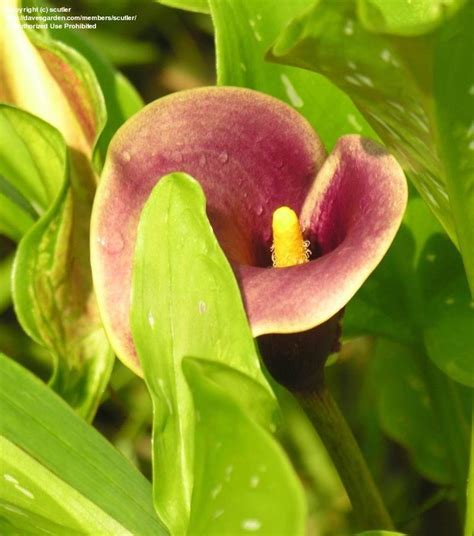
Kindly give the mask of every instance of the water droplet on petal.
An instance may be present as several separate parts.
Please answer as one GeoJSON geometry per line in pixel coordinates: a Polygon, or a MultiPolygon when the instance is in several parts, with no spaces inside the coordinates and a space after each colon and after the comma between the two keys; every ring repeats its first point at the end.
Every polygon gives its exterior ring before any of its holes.
{"type": "Polygon", "coordinates": [[[131,154],[127,151],[123,151],[122,156],[122,158],[123,162],[127,163],[131,161],[131,154]]]}
{"type": "Polygon", "coordinates": [[[204,314],[207,312],[207,306],[205,302],[203,301],[199,301],[198,306],[199,314],[203,315],[204,314]]]}
{"type": "Polygon", "coordinates": [[[183,160],[183,155],[179,152],[175,152],[173,156],[174,161],[181,163],[183,160]]]}
{"type": "Polygon", "coordinates": [[[219,155],[218,158],[221,163],[226,163],[228,160],[228,155],[227,151],[223,150],[219,155]]]}
{"type": "Polygon", "coordinates": [[[283,160],[281,159],[276,159],[275,161],[275,165],[278,169],[282,169],[284,164],[283,160]]]}
{"type": "Polygon", "coordinates": [[[262,215],[264,210],[262,205],[259,205],[256,210],[256,212],[258,216],[262,215]]]}
{"type": "Polygon", "coordinates": [[[120,253],[124,247],[124,241],[121,232],[116,232],[107,236],[103,236],[98,238],[98,242],[107,253],[114,254],[120,253]]]}

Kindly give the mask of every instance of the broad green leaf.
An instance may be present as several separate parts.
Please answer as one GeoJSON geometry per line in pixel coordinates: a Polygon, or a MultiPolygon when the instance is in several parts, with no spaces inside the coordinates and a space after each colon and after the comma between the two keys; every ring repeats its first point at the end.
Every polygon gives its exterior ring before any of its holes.
{"type": "Polygon", "coordinates": [[[353,338],[365,335],[374,335],[383,337],[406,344],[414,343],[417,339],[417,330],[410,305],[414,295],[408,295],[410,284],[413,280],[413,260],[415,252],[415,245],[413,237],[406,225],[402,225],[393,243],[385,257],[354,297],[346,306],[343,321],[343,334],[345,338],[353,338]]]}
{"type": "Polygon", "coordinates": [[[439,368],[453,379],[468,386],[474,386],[474,365],[472,351],[474,344],[474,309],[459,253],[438,227],[419,198],[410,200],[404,222],[392,246],[382,262],[347,307],[344,322],[344,334],[348,337],[364,335],[377,335],[406,344],[424,343],[428,355],[439,368]]]}
{"type": "Polygon", "coordinates": [[[242,407],[241,393],[245,392],[246,380],[239,375],[199,359],[184,358],[183,368],[191,390],[197,418],[195,426],[195,458],[196,476],[193,490],[189,534],[221,535],[254,532],[271,536],[277,534],[304,534],[304,511],[300,487],[295,478],[290,463],[268,431],[256,422],[249,397],[249,408],[245,412],[242,407]],[[274,509],[280,507],[285,509],[283,514],[278,514],[274,509]],[[237,495],[240,501],[238,507],[234,502],[237,495]],[[222,380],[224,375],[228,375],[226,384],[222,380]]]}
{"type": "Polygon", "coordinates": [[[2,379],[2,389],[0,395],[0,461],[1,467],[0,490],[0,529],[3,534],[32,534],[47,533],[67,536],[77,534],[132,535],[167,534],[153,511],[151,486],[139,472],[94,429],[77,416],[62,400],[30,373],[0,353],[0,375],[2,379]]]}
{"type": "MultiPolygon", "coordinates": [[[[72,171],[73,183],[69,181],[69,164],[66,146],[60,134],[51,126],[26,112],[7,106],[0,106],[0,117],[5,119],[11,129],[11,137],[1,142],[7,153],[10,145],[22,147],[24,159],[36,171],[30,177],[29,191],[38,193],[37,211],[42,216],[26,233],[19,244],[14,267],[12,289],[16,314],[24,330],[35,340],[51,352],[55,370],[51,386],[83,415],[89,419],[93,416],[108,380],[113,361],[113,357],[97,313],[89,266],[88,228],[91,200],[78,182],[77,171],[82,162],[76,154],[72,157],[78,166],[72,171]]],[[[15,166],[11,166],[6,179],[14,185],[20,185],[22,176],[15,166]]]]}
{"type": "Polygon", "coordinates": [[[423,317],[422,327],[425,346],[428,355],[439,368],[453,379],[468,386],[474,387],[474,359],[473,355],[474,341],[474,306],[464,274],[462,262],[458,252],[444,235],[435,233],[426,242],[417,268],[420,291],[423,297],[423,305],[419,315],[423,317]]]}
{"type": "Polygon", "coordinates": [[[406,346],[380,339],[377,344],[376,351],[372,365],[373,381],[377,391],[377,407],[382,427],[387,434],[407,448],[418,471],[430,479],[443,484],[450,483],[454,480],[450,466],[449,455],[439,417],[435,412],[435,407],[425,373],[423,359],[415,350],[406,346]]]}
{"type": "Polygon", "coordinates": [[[276,401],[261,371],[255,346],[241,301],[239,290],[231,269],[213,234],[205,213],[205,200],[200,186],[187,175],[175,173],[160,180],[144,208],[139,225],[135,255],[132,300],[132,333],[154,405],[154,472],[159,478],[154,487],[155,504],[160,516],[173,534],[182,534],[196,526],[206,534],[214,534],[226,527],[224,532],[238,534],[261,528],[261,533],[276,534],[281,527],[293,526],[296,534],[302,534],[304,511],[302,493],[283,455],[268,432],[272,429],[276,401]],[[222,509],[223,497],[240,497],[231,508],[222,509]],[[214,453],[215,466],[209,467],[210,447],[214,453]],[[268,473],[259,475],[257,468],[265,464],[268,473]],[[270,486],[272,493],[263,494],[270,486]]]}
{"type": "Polygon", "coordinates": [[[26,113],[18,113],[17,108],[4,104],[0,104],[0,176],[0,191],[6,194],[32,216],[43,214],[48,208],[51,202],[56,196],[61,186],[64,166],[65,150],[64,142],[55,129],[50,127],[44,126],[44,122],[26,113]],[[27,144],[30,139],[36,139],[36,144],[27,144]]]}
{"type": "MultiPolygon", "coordinates": [[[[35,219],[31,214],[26,211],[18,204],[2,192],[0,192],[0,235],[3,235],[9,238],[13,241],[18,242],[21,238],[34,223],[35,219]]],[[[2,180],[0,175],[0,181],[2,180]]]]}
{"type": "Polygon", "coordinates": [[[155,0],[160,3],[167,6],[181,9],[194,12],[205,13],[209,13],[209,9],[208,0],[155,0]]]}
{"type": "MultiPolygon", "coordinates": [[[[428,260],[424,273],[417,279],[416,268],[428,254],[425,250],[427,240],[435,233],[439,233],[441,228],[424,203],[419,197],[410,197],[402,225],[392,245],[380,264],[346,307],[343,324],[345,337],[352,337],[367,335],[376,335],[406,344],[415,344],[420,336],[420,325],[424,322],[425,312],[424,296],[431,298],[442,282],[439,278],[447,277],[445,273],[438,269],[433,273],[433,264],[428,260]],[[427,281],[432,281],[432,285],[427,289],[427,281]],[[434,273],[438,274],[438,279],[433,279],[434,273]]],[[[448,252],[454,251],[459,264],[459,256],[453,247],[448,252]]]]}
{"type": "Polygon", "coordinates": [[[316,6],[293,21],[280,37],[273,50],[273,59],[315,71],[326,76],[350,96],[358,108],[377,133],[402,163],[419,192],[446,230],[453,242],[460,247],[471,283],[471,292],[474,287],[474,187],[471,117],[469,113],[474,72],[469,68],[474,5],[471,1],[451,19],[432,34],[416,37],[402,37],[369,33],[357,19],[354,2],[336,2],[321,0],[316,6]]]}
{"type": "MultiPolygon", "coordinates": [[[[423,421],[420,411],[427,413],[429,399],[423,396],[421,386],[430,394],[440,432],[436,434],[449,456],[451,481],[456,482],[460,499],[465,476],[463,467],[466,459],[464,420],[459,409],[459,388],[435,369],[426,356],[453,379],[469,385],[472,380],[472,317],[473,313],[460,255],[446,236],[442,234],[426,207],[417,197],[410,200],[403,226],[384,260],[348,306],[344,326],[345,335],[376,335],[391,340],[379,343],[388,347],[388,352],[396,353],[397,348],[400,355],[392,361],[380,358],[376,369],[379,379],[377,393],[379,404],[385,404],[388,409],[382,421],[384,430],[408,447],[418,471],[437,482],[443,474],[443,466],[425,453],[428,443],[396,426],[396,413],[418,432],[417,423],[423,421]],[[409,388],[408,375],[413,376],[412,385],[420,384],[420,391],[399,395],[409,388]],[[405,370],[404,361],[410,360],[410,368],[405,370]],[[402,337],[407,329],[408,337],[402,337]]],[[[424,436],[431,437],[425,429],[424,436]]]]}
{"type": "Polygon", "coordinates": [[[434,29],[459,10],[462,6],[466,4],[467,0],[382,0],[357,0],[358,13],[361,21],[368,30],[378,33],[398,34],[404,36],[424,34],[434,29]]]}
{"type": "Polygon", "coordinates": [[[292,105],[308,119],[329,150],[341,135],[355,132],[367,135],[374,135],[372,130],[347,96],[324,77],[312,75],[302,70],[287,66],[268,63],[265,59],[266,53],[288,21],[312,4],[312,0],[251,0],[209,0],[216,36],[216,49],[218,84],[223,85],[242,86],[270,94],[292,105]]]}
{"type": "Polygon", "coordinates": [[[465,9],[439,31],[435,48],[433,69],[435,109],[440,148],[440,154],[446,170],[447,189],[455,223],[460,248],[470,283],[471,292],[474,298],[474,126],[474,69],[468,67],[472,65],[472,51],[473,47],[472,30],[474,26],[474,4],[471,0],[465,9]]]}

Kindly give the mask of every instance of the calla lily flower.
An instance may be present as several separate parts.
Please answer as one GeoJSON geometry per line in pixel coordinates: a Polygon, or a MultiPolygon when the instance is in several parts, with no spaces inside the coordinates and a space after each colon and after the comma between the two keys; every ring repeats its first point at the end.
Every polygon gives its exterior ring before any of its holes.
{"type": "MultiPolygon", "coordinates": [[[[338,314],[381,260],[399,227],[407,199],[406,181],[397,161],[375,142],[353,135],[342,137],[328,157],[318,136],[304,118],[287,105],[269,96],[247,89],[216,87],[180,92],[155,101],[133,117],[119,130],[112,141],[94,205],[91,242],[94,281],[103,321],[117,355],[138,374],[140,367],[132,339],[129,318],[133,252],[140,213],[156,182],[166,174],[177,171],[186,172],[200,182],[206,195],[208,216],[217,238],[232,265],[241,289],[245,307],[254,336],[273,333],[297,333],[321,326],[338,314]],[[296,248],[300,253],[293,262],[274,263],[279,245],[273,242],[277,234],[296,236],[296,248]]],[[[289,249],[294,249],[293,238],[289,238],[289,249]]]]}

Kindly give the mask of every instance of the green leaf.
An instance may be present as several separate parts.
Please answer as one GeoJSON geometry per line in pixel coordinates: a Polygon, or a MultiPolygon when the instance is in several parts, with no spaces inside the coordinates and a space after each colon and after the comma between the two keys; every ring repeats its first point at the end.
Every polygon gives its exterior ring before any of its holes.
{"type": "Polygon", "coordinates": [[[0,395],[0,462],[1,466],[0,493],[0,527],[2,534],[28,534],[49,533],[67,536],[76,534],[145,535],[166,533],[153,511],[150,483],[94,429],[77,416],[62,400],[30,373],[0,353],[0,375],[2,379],[2,389],[0,395]]]}
{"type": "Polygon", "coordinates": [[[403,164],[420,194],[444,227],[454,243],[459,245],[471,283],[471,292],[474,288],[474,182],[472,150],[473,131],[469,114],[471,94],[474,83],[470,58],[474,5],[471,1],[454,17],[432,34],[418,37],[402,37],[369,33],[357,19],[354,2],[336,3],[329,0],[321,0],[315,7],[293,21],[280,37],[273,50],[273,59],[315,71],[326,76],[350,96],[358,108],[377,133],[403,164]]]}
{"type": "Polygon", "coordinates": [[[377,397],[382,426],[386,433],[404,445],[411,453],[416,469],[426,477],[438,482],[449,482],[456,485],[459,502],[463,503],[467,454],[466,425],[462,407],[462,389],[449,379],[451,378],[468,385],[472,382],[473,313],[460,255],[447,237],[443,234],[420,199],[414,198],[409,203],[403,226],[384,260],[348,306],[344,327],[346,335],[372,334],[391,340],[379,342],[374,365],[377,397]],[[432,362],[450,377],[441,374],[432,362]],[[437,459],[434,451],[439,451],[440,455],[437,459]]]}
{"type": "Polygon", "coordinates": [[[474,298],[474,127],[473,117],[474,85],[474,70],[466,67],[472,65],[472,29],[474,25],[474,2],[469,2],[466,8],[460,12],[459,16],[452,20],[439,32],[435,48],[433,69],[435,110],[438,128],[440,155],[446,169],[447,189],[456,227],[456,231],[471,290],[474,298]]]}
{"type": "Polygon", "coordinates": [[[4,104],[0,104],[0,191],[14,201],[33,218],[44,213],[55,198],[61,186],[64,166],[65,150],[64,142],[54,128],[44,126],[44,122],[26,113],[20,113],[17,108],[4,104]],[[33,138],[37,143],[27,143],[33,138]]]}
{"type": "Polygon", "coordinates": [[[388,435],[407,448],[418,471],[429,479],[446,484],[453,481],[448,452],[439,418],[436,413],[422,358],[415,349],[382,339],[377,344],[372,364],[373,385],[376,386],[377,398],[377,407],[382,427],[388,435]]]}
{"type": "MultiPolygon", "coordinates": [[[[53,127],[28,113],[12,107],[1,106],[0,118],[6,118],[11,130],[11,137],[4,142],[6,148],[18,144],[24,153],[24,160],[34,167],[35,173],[30,176],[30,182],[24,194],[37,192],[37,210],[41,217],[26,233],[19,244],[13,271],[12,293],[17,316],[23,328],[32,338],[50,351],[54,362],[55,370],[51,386],[86,418],[93,416],[107,383],[113,362],[113,357],[96,309],[89,264],[88,228],[91,200],[78,182],[77,171],[81,166],[82,158],[73,153],[73,160],[76,164],[72,175],[74,183],[69,181],[69,160],[64,140],[53,127]]],[[[15,167],[11,167],[7,180],[20,188],[22,176],[15,167]]]]}
{"type": "Polygon", "coordinates": [[[312,4],[312,0],[251,0],[209,0],[215,29],[218,84],[223,85],[240,86],[258,90],[276,97],[292,105],[308,119],[329,150],[341,135],[355,132],[375,136],[372,130],[347,96],[325,78],[288,66],[272,64],[265,61],[266,52],[290,19],[312,4]]]}
{"type": "Polygon", "coordinates": [[[427,354],[440,369],[453,379],[468,386],[474,386],[474,365],[472,355],[474,344],[474,307],[464,273],[462,261],[457,251],[444,234],[436,233],[426,240],[417,269],[419,293],[422,297],[419,314],[427,354]]]}
{"type": "Polygon", "coordinates": [[[415,245],[413,237],[406,225],[402,225],[393,243],[385,257],[354,297],[346,306],[343,321],[343,334],[345,338],[353,338],[366,335],[374,335],[384,337],[401,343],[412,344],[417,340],[417,331],[409,303],[415,296],[409,295],[413,274],[413,260],[415,253],[415,245]]]}
{"type": "Polygon", "coordinates": [[[154,0],[159,3],[167,6],[190,11],[194,12],[205,13],[209,13],[209,9],[208,0],[154,0]]]}
{"type": "Polygon", "coordinates": [[[465,5],[467,0],[451,0],[447,2],[442,0],[357,0],[358,13],[361,21],[367,29],[373,32],[395,34],[404,36],[419,35],[433,30],[465,5]]]}
{"type": "Polygon", "coordinates": [[[154,474],[161,477],[154,487],[155,506],[172,533],[181,534],[187,530],[213,534],[224,532],[238,534],[261,528],[260,533],[275,534],[283,527],[294,527],[293,534],[303,534],[304,504],[301,490],[283,454],[268,432],[274,426],[272,417],[276,407],[275,398],[261,371],[256,350],[233,273],[213,234],[205,212],[205,200],[200,185],[187,175],[176,173],[161,179],[153,191],[142,213],[136,242],[132,298],[132,333],[154,405],[154,474]],[[231,509],[220,507],[229,496],[239,497],[231,509]]]}
{"type": "Polygon", "coordinates": [[[219,536],[223,534],[243,534],[254,531],[271,536],[278,532],[282,534],[304,534],[304,510],[300,486],[286,457],[272,437],[256,420],[251,406],[253,401],[249,396],[247,412],[243,410],[238,392],[245,393],[248,380],[232,371],[198,359],[184,358],[183,368],[191,390],[197,418],[195,432],[195,457],[196,477],[194,483],[189,533],[219,536]],[[286,510],[279,515],[275,509],[280,505],[286,510]],[[239,507],[234,504],[235,496],[239,496],[239,507]]]}
{"type": "MultiPolygon", "coordinates": [[[[1,192],[0,193],[0,235],[4,235],[17,243],[33,224],[35,219],[32,215],[25,210],[8,196],[1,192]]],[[[0,183],[2,180],[1,175],[0,177],[0,183]]]]}

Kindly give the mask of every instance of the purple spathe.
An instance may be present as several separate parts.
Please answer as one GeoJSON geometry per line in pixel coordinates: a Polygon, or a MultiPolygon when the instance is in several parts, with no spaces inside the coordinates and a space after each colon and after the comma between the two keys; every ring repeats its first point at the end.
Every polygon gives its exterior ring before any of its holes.
{"type": "Polygon", "coordinates": [[[129,318],[132,261],[137,227],[141,211],[153,187],[162,176],[175,171],[186,172],[200,182],[206,195],[208,215],[215,233],[237,276],[253,334],[301,332],[321,324],[336,314],[354,294],[381,259],[398,229],[406,202],[406,182],[398,163],[376,143],[354,136],[342,137],[327,159],[323,145],[306,120],[290,107],[271,97],[251,90],[221,87],[198,89],[175,94],[152,103],[126,123],[117,133],[111,144],[94,206],[91,247],[95,288],[104,324],[117,355],[136,372],[140,370],[130,331],[129,318]],[[314,255],[309,263],[288,268],[271,268],[271,214],[282,205],[288,205],[299,214],[301,223],[314,255]]]}

